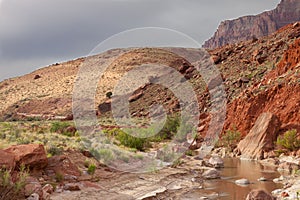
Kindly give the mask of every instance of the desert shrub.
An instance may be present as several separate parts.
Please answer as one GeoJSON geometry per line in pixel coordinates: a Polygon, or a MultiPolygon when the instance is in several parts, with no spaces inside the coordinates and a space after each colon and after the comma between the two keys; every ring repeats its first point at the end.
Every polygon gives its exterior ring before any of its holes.
{"type": "MultiPolygon", "coordinates": [[[[111,150],[109,149],[101,149],[97,152],[96,157],[96,158],[102,160],[106,163],[111,161],[113,158],[113,154],[111,150]]],[[[95,156],[94,153],[93,155],[95,156]]]]}
{"type": "Polygon", "coordinates": [[[55,178],[56,182],[62,182],[64,179],[64,175],[62,173],[58,172],[55,174],[55,178]]]}
{"type": "Polygon", "coordinates": [[[180,124],[180,116],[176,115],[177,116],[168,116],[165,124],[163,128],[158,134],[162,139],[172,139],[172,138],[176,133],[180,124]]]}
{"type": "Polygon", "coordinates": [[[221,146],[224,146],[230,149],[231,150],[233,150],[238,142],[239,142],[241,138],[241,134],[237,129],[235,126],[232,130],[226,130],[225,134],[222,136],[219,142],[220,147],[221,146]]]}
{"type": "Polygon", "coordinates": [[[290,151],[294,151],[300,148],[300,141],[297,137],[297,130],[293,129],[293,130],[286,131],[283,135],[277,137],[277,141],[276,142],[277,146],[278,146],[285,149],[290,151]]]}
{"type": "Polygon", "coordinates": [[[18,137],[17,142],[18,145],[25,144],[29,144],[32,142],[28,139],[30,138],[19,138],[18,137]]]}
{"type": "Polygon", "coordinates": [[[87,174],[94,175],[96,170],[96,165],[94,164],[89,164],[87,172],[89,173],[87,174]]]}
{"type": "Polygon", "coordinates": [[[75,133],[69,131],[68,129],[69,127],[71,128],[70,124],[66,122],[54,122],[51,124],[50,131],[51,132],[60,133],[60,134],[70,137],[75,135],[75,133]]]}
{"type": "Polygon", "coordinates": [[[6,133],[0,133],[0,139],[4,139],[2,140],[6,139],[7,136],[6,133]]]}
{"type": "Polygon", "coordinates": [[[106,95],[106,97],[110,99],[112,95],[112,92],[107,92],[106,95]]]}
{"type": "Polygon", "coordinates": [[[51,155],[50,157],[56,155],[61,155],[63,151],[63,148],[51,145],[51,147],[50,145],[47,151],[47,153],[51,155]]]}
{"type": "Polygon", "coordinates": [[[69,124],[66,122],[54,122],[51,124],[50,131],[50,132],[54,132],[59,133],[63,132],[68,126],[69,128],[69,124]]]}
{"type": "Polygon", "coordinates": [[[118,130],[116,135],[116,139],[123,145],[130,148],[134,148],[141,151],[145,150],[146,147],[149,146],[149,140],[148,142],[147,138],[141,138],[132,136],[126,133],[121,130],[118,130]]]}
{"type": "Polygon", "coordinates": [[[13,182],[12,179],[10,172],[11,171],[5,170],[0,170],[0,200],[15,200],[24,199],[24,190],[26,182],[26,178],[28,177],[28,170],[23,166],[21,166],[20,171],[17,176],[16,181],[13,182]]]}

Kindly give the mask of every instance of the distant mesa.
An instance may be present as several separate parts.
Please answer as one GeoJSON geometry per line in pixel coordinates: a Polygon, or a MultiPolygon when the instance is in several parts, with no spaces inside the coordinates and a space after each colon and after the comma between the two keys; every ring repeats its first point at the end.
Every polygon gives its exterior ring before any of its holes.
{"type": "Polygon", "coordinates": [[[217,30],[213,36],[208,40],[204,43],[203,47],[209,49],[214,49],[229,44],[233,44],[242,41],[251,40],[263,37],[271,34],[275,32],[279,29],[288,24],[293,23],[300,20],[300,0],[282,0],[274,10],[264,12],[255,16],[247,16],[241,17],[237,19],[231,20],[222,21],[217,30]]]}

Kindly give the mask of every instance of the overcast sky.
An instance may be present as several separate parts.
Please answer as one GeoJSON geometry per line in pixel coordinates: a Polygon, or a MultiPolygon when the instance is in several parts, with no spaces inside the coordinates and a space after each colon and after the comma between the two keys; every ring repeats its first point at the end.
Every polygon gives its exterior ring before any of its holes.
{"type": "Polygon", "coordinates": [[[61,62],[88,55],[98,44],[111,36],[120,32],[135,28],[148,27],[159,27],[173,29],[188,35],[201,44],[213,34],[222,20],[236,18],[241,16],[257,14],[275,8],[280,0],[167,0],[0,0],[0,81],[4,79],[28,73],[38,68],[52,64],[57,62],[61,62]]]}

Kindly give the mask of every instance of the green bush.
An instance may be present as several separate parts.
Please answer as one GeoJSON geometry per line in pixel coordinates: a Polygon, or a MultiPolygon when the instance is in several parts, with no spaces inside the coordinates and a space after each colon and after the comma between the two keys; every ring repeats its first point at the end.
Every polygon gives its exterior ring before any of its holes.
{"type": "Polygon", "coordinates": [[[53,132],[58,133],[60,133],[61,134],[69,137],[74,136],[74,133],[70,132],[69,133],[67,129],[70,127],[71,127],[69,123],[65,122],[54,122],[52,124],[51,123],[50,132],[55,133],[53,132]]]}
{"type": "Polygon", "coordinates": [[[121,130],[118,129],[117,133],[115,138],[123,145],[127,147],[136,149],[142,151],[144,151],[146,147],[150,145],[148,140],[146,139],[148,138],[141,138],[132,136],[126,133],[121,130]]]}
{"type": "Polygon", "coordinates": [[[13,182],[12,179],[10,172],[11,171],[5,170],[0,170],[0,200],[13,200],[24,199],[24,190],[26,182],[26,178],[28,177],[28,170],[23,166],[21,166],[20,171],[18,174],[16,181],[13,182]]]}
{"type": "Polygon", "coordinates": [[[90,164],[88,167],[88,171],[87,169],[88,174],[93,175],[95,174],[96,169],[96,165],[94,164],[90,164]]]}
{"type": "Polygon", "coordinates": [[[297,130],[293,129],[293,130],[286,131],[282,136],[278,136],[276,143],[277,145],[278,146],[285,149],[290,151],[294,151],[300,148],[300,141],[297,137],[297,130]]]}
{"type": "Polygon", "coordinates": [[[222,135],[220,142],[219,140],[219,145],[224,146],[230,149],[231,150],[233,150],[239,141],[240,141],[241,137],[241,133],[236,129],[238,128],[234,127],[233,130],[227,130],[223,136],[222,135]]]}
{"type": "Polygon", "coordinates": [[[48,149],[47,152],[49,154],[51,154],[51,156],[57,155],[61,155],[63,151],[63,148],[51,145],[48,149]]]}
{"type": "Polygon", "coordinates": [[[177,114],[176,116],[168,116],[165,124],[163,128],[158,134],[162,139],[172,139],[172,138],[177,132],[178,128],[180,125],[180,118],[177,114]]]}
{"type": "Polygon", "coordinates": [[[97,159],[102,160],[106,163],[109,163],[113,158],[113,154],[111,150],[109,149],[100,149],[97,153],[96,155],[92,154],[95,156],[96,156],[97,159]]]}
{"type": "Polygon", "coordinates": [[[66,122],[54,122],[51,124],[50,131],[50,132],[54,133],[54,132],[58,133],[62,133],[68,126],[69,128],[69,124],[66,122]]]}

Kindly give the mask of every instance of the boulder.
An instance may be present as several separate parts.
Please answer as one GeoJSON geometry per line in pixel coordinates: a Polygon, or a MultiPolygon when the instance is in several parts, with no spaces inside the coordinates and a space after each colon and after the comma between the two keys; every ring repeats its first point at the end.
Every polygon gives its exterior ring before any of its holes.
{"type": "Polygon", "coordinates": [[[64,179],[70,179],[74,178],[75,179],[81,175],[81,173],[76,165],[73,163],[71,161],[68,157],[64,155],[59,155],[61,156],[54,156],[50,158],[49,159],[49,164],[45,170],[48,176],[52,176],[58,173],[63,175],[64,179]]]}
{"type": "Polygon", "coordinates": [[[217,156],[213,156],[209,159],[208,164],[211,165],[212,167],[219,168],[224,167],[224,162],[221,157],[217,156]]]}
{"type": "Polygon", "coordinates": [[[40,198],[40,196],[36,193],[32,194],[26,199],[29,200],[39,200],[40,198]]]}
{"type": "Polygon", "coordinates": [[[298,171],[300,168],[300,166],[294,163],[287,162],[284,162],[280,163],[278,167],[278,171],[286,171],[290,173],[294,171],[298,171]]]}
{"type": "Polygon", "coordinates": [[[0,150],[0,169],[10,170],[13,171],[15,167],[15,159],[14,154],[7,152],[3,150],[0,150]]]}
{"type": "Polygon", "coordinates": [[[42,78],[41,77],[41,76],[37,74],[37,75],[34,76],[34,80],[42,78]]]}
{"type": "Polygon", "coordinates": [[[235,183],[238,185],[249,185],[250,183],[251,182],[247,179],[238,179],[240,180],[236,180],[235,183]]]}
{"type": "Polygon", "coordinates": [[[67,183],[66,185],[65,183],[64,190],[71,191],[80,191],[81,190],[80,187],[78,183],[67,183]]]}
{"type": "Polygon", "coordinates": [[[246,200],[275,200],[275,198],[270,194],[264,191],[264,190],[255,189],[251,191],[250,191],[246,198],[246,200]]]}
{"type": "Polygon", "coordinates": [[[14,154],[14,158],[18,167],[23,164],[27,167],[31,168],[32,169],[42,169],[47,166],[48,162],[48,161],[45,150],[43,145],[39,144],[30,144],[26,145],[18,145],[12,146],[4,150],[6,152],[10,154],[14,154]]]}
{"type": "Polygon", "coordinates": [[[42,188],[43,196],[47,195],[45,196],[49,196],[46,194],[52,194],[54,191],[54,187],[52,185],[48,184],[47,184],[42,188]]]}
{"type": "Polygon", "coordinates": [[[38,180],[36,178],[32,177],[27,177],[26,180],[26,184],[24,190],[25,188],[25,196],[29,196],[33,194],[34,193],[35,193],[39,194],[41,190],[42,186],[38,180]]]}
{"type": "Polygon", "coordinates": [[[205,178],[208,179],[216,179],[220,178],[220,175],[219,171],[215,170],[217,169],[212,168],[207,170],[201,175],[205,178]]]}
{"type": "Polygon", "coordinates": [[[274,145],[274,141],[276,140],[277,136],[277,132],[280,126],[280,122],[278,118],[274,115],[273,114],[268,112],[269,113],[262,113],[258,118],[255,123],[255,124],[248,134],[244,139],[240,141],[237,147],[240,152],[241,152],[241,158],[248,159],[252,159],[259,160],[263,159],[264,152],[267,152],[273,149],[274,145]]]}

